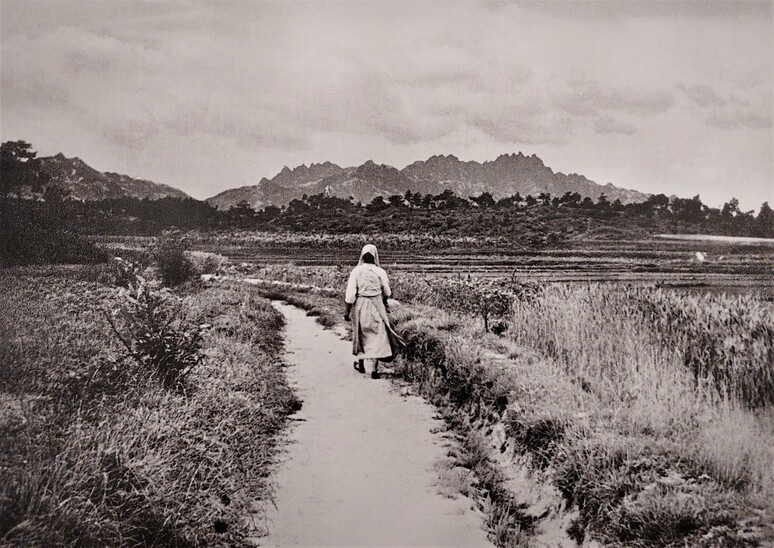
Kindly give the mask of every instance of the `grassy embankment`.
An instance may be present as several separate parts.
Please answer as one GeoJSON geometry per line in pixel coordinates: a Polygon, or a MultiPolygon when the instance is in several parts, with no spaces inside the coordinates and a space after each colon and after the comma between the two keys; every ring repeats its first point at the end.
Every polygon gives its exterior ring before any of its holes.
{"type": "Polygon", "coordinates": [[[3,480],[0,490],[0,545],[123,545],[230,546],[247,544],[250,537],[260,535],[260,505],[272,496],[268,475],[273,458],[276,434],[296,402],[277,359],[281,346],[282,317],[249,286],[204,289],[189,286],[174,293],[152,287],[145,296],[138,288],[119,290],[111,285],[112,274],[104,267],[43,267],[0,271],[0,402],[0,464],[3,480]],[[129,357],[106,320],[105,309],[136,357],[129,357]],[[191,369],[184,377],[177,374],[181,364],[191,369]]]}
{"type": "MultiPolygon", "coordinates": [[[[516,460],[527,458],[535,475],[554,485],[578,513],[568,533],[578,540],[588,537],[606,544],[634,546],[707,545],[745,546],[772,540],[771,530],[764,527],[774,514],[773,438],[774,322],[769,308],[752,298],[719,296],[691,297],[660,290],[632,290],[611,286],[559,286],[545,287],[515,302],[503,337],[484,332],[482,321],[438,309],[446,303],[408,304],[395,309],[394,318],[409,345],[395,370],[440,408],[463,441],[467,454],[461,461],[478,477],[478,496],[490,510],[490,527],[499,545],[525,544],[542,520],[504,488],[508,482],[494,466],[483,436],[502,424],[505,435],[498,450],[516,460]]],[[[325,324],[340,320],[340,295],[273,285],[268,291],[323,316],[325,324]]],[[[297,272],[272,266],[259,272],[288,282],[341,287],[340,270],[297,272]]],[[[399,299],[433,303],[433,291],[423,286],[422,291],[394,277],[399,299]]]]}

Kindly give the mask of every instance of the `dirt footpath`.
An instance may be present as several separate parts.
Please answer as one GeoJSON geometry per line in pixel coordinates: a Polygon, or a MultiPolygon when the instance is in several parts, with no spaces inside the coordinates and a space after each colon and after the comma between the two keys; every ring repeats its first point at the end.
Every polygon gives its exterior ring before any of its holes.
{"type": "Polygon", "coordinates": [[[277,474],[276,509],[269,508],[268,523],[269,535],[258,542],[265,546],[491,546],[483,527],[483,517],[470,498],[459,496],[453,500],[439,494],[437,473],[433,469],[446,456],[445,439],[433,431],[442,426],[430,405],[416,397],[403,398],[392,388],[389,380],[374,380],[353,370],[350,344],[335,333],[324,329],[302,311],[288,305],[274,304],[287,318],[286,345],[290,377],[304,403],[291,428],[287,452],[277,474]]]}

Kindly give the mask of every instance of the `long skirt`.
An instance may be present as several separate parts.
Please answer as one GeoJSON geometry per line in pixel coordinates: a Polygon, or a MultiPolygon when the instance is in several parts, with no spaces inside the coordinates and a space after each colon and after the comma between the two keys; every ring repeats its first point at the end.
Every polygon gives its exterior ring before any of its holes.
{"type": "Polygon", "coordinates": [[[366,297],[358,296],[354,305],[353,324],[353,354],[359,359],[379,359],[383,361],[389,361],[398,353],[401,340],[394,331],[391,325],[385,308],[380,296],[374,297],[366,297]]]}

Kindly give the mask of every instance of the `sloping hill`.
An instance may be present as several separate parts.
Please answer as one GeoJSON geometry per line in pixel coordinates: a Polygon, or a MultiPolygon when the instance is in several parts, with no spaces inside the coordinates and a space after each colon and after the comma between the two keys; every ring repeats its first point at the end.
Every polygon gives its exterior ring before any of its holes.
{"type": "Polygon", "coordinates": [[[283,205],[295,198],[300,198],[305,194],[312,195],[317,193],[316,185],[327,177],[340,175],[348,170],[330,162],[319,164],[312,163],[309,167],[302,165],[292,169],[286,167],[272,179],[263,178],[257,185],[245,186],[227,190],[207,199],[209,204],[222,210],[226,210],[245,200],[253,209],[260,209],[269,205],[283,205]]]}
{"type": "Polygon", "coordinates": [[[167,197],[182,198],[190,198],[185,192],[170,186],[142,179],[136,179],[129,176],[111,172],[100,172],[91,167],[78,157],[67,158],[61,153],[54,156],[40,158],[41,169],[48,175],[49,180],[46,186],[55,185],[62,189],[66,194],[76,199],[87,201],[128,197],[153,200],[167,197]]]}

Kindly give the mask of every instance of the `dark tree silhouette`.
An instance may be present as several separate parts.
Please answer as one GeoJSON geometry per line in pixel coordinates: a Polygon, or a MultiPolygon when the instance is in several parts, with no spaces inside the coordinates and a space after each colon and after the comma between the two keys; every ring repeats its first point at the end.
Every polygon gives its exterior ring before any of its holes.
{"type": "Polygon", "coordinates": [[[764,202],[761,207],[756,222],[756,234],[760,237],[774,238],[774,212],[767,202],[764,202]]]}
{"type": "Polygon", "coordinates": [[[17,141],[8,141],[0,145],[0,193],[4,196],[15,193],[20,198],[25,187],[29,187],[38,193],[47,181],[47,175],[42,172],[39,159],[36,152],[32,150],[32,145],[22,140],[17,141]]]}
{"type": "Polygon", "coordinates": [[[490,192],[483,192],[480,196],[476,197],[470,197],[470,200],[475,203],[481,208],[485,208],[494,207],[496,203],[490,192]]]}

